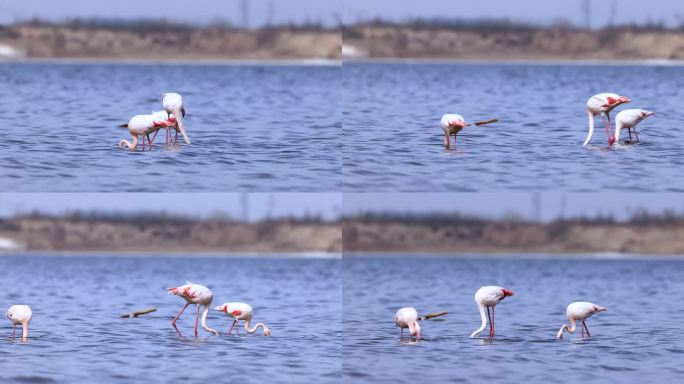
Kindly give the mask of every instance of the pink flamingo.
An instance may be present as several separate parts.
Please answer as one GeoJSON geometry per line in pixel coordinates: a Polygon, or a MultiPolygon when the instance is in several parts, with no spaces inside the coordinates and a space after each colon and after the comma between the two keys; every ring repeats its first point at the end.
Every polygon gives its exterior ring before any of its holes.
{"type": "Polygon", "coordinates": [[[237,302],[232,302],[230,303],[226,303],[213,309],[224,313],[233,318],[233,322],[227,334],[230,335],[234,326],[237,325],[236,330],[237,335],[239,335],[239,321],[244,320],[244,326],[247,333],[255,333],[259,327],[262,327],[263,336],[270,336],[271,333],[269,328],[264,323],[258,323],[253,326],[255,327],[249,327],[253,316],[253,309],[249,304],[237,302]]]}
{"type": "Polygon", "coordinates": [[[572,335],[576,330],[576,322],[581,320],[582,327],[581,329],[582,333],[581,337],[584,338],[584,330],[586,329],[587,336],[590,337],[589,331],[585,323],[585,320],[593,315],[593,314],[608,310],[605,308],[590,302],[573,302],[566,308],[566,314],[570,324],[570,326],[563,324],[557,334],[557,339],[562,339],[564,330],[566,330],[572,335]]]}
{"type": "Polygon", "coordinates": [[[620,105],[632,101],[627,97],[612,93],[602,93],[592,96],[587,102],[587,109],[589,120],[589,132],[583,146],[586,146],[590,141],[593,135],[594,129],[594,119],[596,115],[600,115],[608,137],[608,144],[612,145],[614,141],[613,135],[611,135],[610,118],[609,113],[616,107],[620,105]]]}
{"type": "Polygon", "coordinates": [[[168,289],[168,293],[182,297],[187,302],[177,316],[173,319],[171,323],[181,337],[182,335],[176,326],[176,322],[187,307],[191,304],[197,304],[197,313],[195,321],[194,332],[195,339],[198,337],[198,322],[200,311],[200,307],[203,305],[205,309],[202,315],[201,324],[205,330],[212,333],[217,336],[219,335],[217,331],[207,326],[206,319],[208,311],[213,299],[213,292],[208,288],[201,285],[188,282],[188,283],[182,286],[168,289]]]}
{"type": "Polygon", "coordinates": [[[475,331],[470,335],[471,339],[475,337],[485,329],[487,324],[487,319],[489,319],[490,328],[489,337],[493,339],[495,331],[494,307],[506,297],[515,295],[512,291],[506,289],[498,286],[483,286],[475,293],[475,300],[481,316],[481,327],[475,331]],[[485,317],[485,307],[487,311],[487,317],[485,317]],[[490,307],[491,309],[491,317],[490,314],[490,307]]]}

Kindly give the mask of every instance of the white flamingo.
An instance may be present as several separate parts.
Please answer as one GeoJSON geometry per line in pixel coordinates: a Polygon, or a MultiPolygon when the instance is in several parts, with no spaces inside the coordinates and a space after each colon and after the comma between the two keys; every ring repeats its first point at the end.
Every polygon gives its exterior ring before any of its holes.
{"type": "Polygon", "coordinates": [[[570,326],[563,324],[557,334],[557,339],[562,339],[564,330],[566,330],[572,335],[576,330],[576,322],[581,320],[582,328],[582,339],[584,336],[584,329],[590,338],[590,334],[585,322],[586,319],[599,312],[606,311],[606,308],[600,306],[590,302],[574,302],[567,306],[566,313],[570,326]]]}
{"type": "Polygon", "coordinates": [[[401,329],[400,339],[403,339],[403,329],[408,328],[410,332],[412,338],[419,342],[420,338],[421,328],[419,322],[418,314],[415,308],[411,307],[405,307],[398,310],[395,315],[395,325],[401,329]]]}
{"type": "Polygon", "coordinates": [[[655,114],[654,112],[640,109],[628,109],[620,112],[616,115],[615,124],[616,124],[614,138],[614,142],[619,142],[621,129],[627,128],[629,133],[630,141],[632,143],[632,129],[633,127],[636,137],[638,143],[639,141],[638,133],[636,130],[636,125],[646,118],[655,114]]]}
{"type": "Polygon", "coordinates": [[[168,113],[172,114],[176,117],[177,123],[176,139],[179,130],[183,137],[186,144],[191,144],[191,143],[184,129],[183,120],[185,116],[185,109],[183,103],[182,96],[177,93],[166,93],[162,95],[162,103],[164,108],[168,113]]]}
{"type": "Polygon", "coordinates": [[[253,326],[255,327],[249,327],[253,316],[253,309],[249,304],[237,302],[229,302],[215,308],[213,309],[224,313],[233,318],[233,322],[227,334],[230,335],[234,326],[237,325],[236,332],[239,336],[239,321],[244,320],[244,325],[245,329],[248,334],[255,333],[260,326],[264,336],[270,336],[271,333],[269,328],[264,323],[258,323],[253,326]]]}
{"type": "Polygon", "coordinates": [[[473,332],[469,337],[473,338],[480,334],[486,327],[488,318],[489,320],[490,328],[489,337],[492,338],[494,336],[495,332],[494,307],[506,297],[514,295],[514,292],[498,286],[483,286],[475,293],[475,301],[478,307],[480,314],[482,323],[480,328],[473,332]],[[485,309],[486,307],[487,317],[485,317],[485,309]],[[490,313],[490,307],[491,309],[491,316],[490,313]]]}
{"type": "Polygon", "coordinates": [[[31,308],[27,305],[13,305],[7,310],[6,315],[9,320],[13,323],[13,338],[17,337],[16,336],[16,326],[21,324],[22,328],[22,340],[27,340],[29,333],[29,324],[32,318],[32,312],[31,308]]]}
{"type": "Polygon", "coordinates": [[[176,322],[187,307],[191,304],[197,304],[197,313],[195,321],[194,333],[196,339],[198,335],[198,322],[200,311],[202,304],[205,308],[202,315],[201,323],[201,327],[217,336],[219,332],[207,326],[206,319],[208,311],[213,299],[213,292],[208,288],[201,285],[188,282],[184,285],[179,287],[169,288],[168,293],[182,297],[187,302],[185,305],[171,323],[181,337],[182,335],[176,326],[176,322]]]}
{"type": "Polygon", "coordinates": [[[457,134],[464,128],[469,125],[461,115],[457,114],[444,114],[441,119],[440,124],[444,132],[444,144],[447,149],[450,148],[450,136],[454,134],[454,144],[456,144],[457,134]]]}
{"type": "Polygon", "coordinates": [[[168,128],[173,127],[175,128],[177,121],[174,115],[170,115],[165,111],[160,111],[147,115],[138,115],[134,116],[130,119],[129,123],[121,125],[120,127],[128,128],[132,138],[132,143],[127,140],[122,140],[118,143],[120,148],[126,147],[130,149],[136,149],[138,142],[138,136],[142,136],[142,146],[145,147],[145,138],[146,138],[151,149],[153,138],[151,139],[149,135],[152,133],[157,133],[160,128],[167,128],[167,138],[168,136],[168,128]]]}
{"type": "Polygon", "coordinates": [[[600,115],[605,128],[608,139],[609,145],[613,145],[614,137],[610,134],[611,130],[609,113],[617,106],[632,101],[627,97],[612,93],[602,93],[592,96],[587,102],[587,109],[589,120],[589,132],[583,146],[586,146],[591,140],[594,130],[594,119],[596,115],[600,115]]]}

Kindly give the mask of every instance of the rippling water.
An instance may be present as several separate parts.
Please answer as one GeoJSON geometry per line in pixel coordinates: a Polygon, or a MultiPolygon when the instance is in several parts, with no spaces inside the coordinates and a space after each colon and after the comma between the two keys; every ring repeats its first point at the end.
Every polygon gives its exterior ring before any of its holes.
{"type": "Polygon", "coordinates": [[[341,71],[339,67],[244,65],[156,65],[110,64],[0,63],[0,121],[3,133],[0,157],[0,189],[4,191],[195,191],[199,189],[206,191],[327,191],[340,189],[341,156],[338,145],[341,116],[339,93],[341,71]],[[157,137],[153,150],[132,152],[117,147],[119,140],[131,138],[127,130],[115,127],[137,114],[147,114],[161,109],[161,92],[178,92],[183,95],[187,113],[185,123],[192,145],[166,146],[163,132],[157,137]]]}
{"type": "Polygon", "coordinates": [[[634,383],[672,381],[683,376],[684,338],[680,329],[684,319],[684,305],[678,296],[684,289],[684,261],[648,260],[542,259],[445,258],[416,257],[412,258],[344,258],[343,286],[344,374],[352,382],[414,383],[419,382],[550,382],[634,383]],[[484,338],[470,339],[469,334],[480,326],[480,317],[472,296],[481,285],[501,285],[516,292],[496,307],[496,337],[490,342],[484,338]],[[565,336],[565,340],[555,340],[555,334],[566,319],[565,308],[571,301],[588,300],[607,307],[608,311],[597,314],[586,321],[593,337],[581,340],[578,334],[565,336]],[[423,340],[417,343],[402,343],[392,317],[402,306],[414,306],[422,313],[446,310],[450,312],[446,317],[422,322],[423,340]]]}
{"type": "Polygon", "coordinates": [[[0,328],[0,378],[3,382],[174,382],[339,382],[341,374],[340,309],[340,260],[210,258],[204,257],[0,257],[0,284],[3,288],[0,328]],[[231,321],[217,312],[211,311],[206,322],[223,333],[219,338],[201,330],[198,341],[191,339],[194,317],[191,306],[177,323],[185,337],[179,338],[169,322],[185,303],[181,298],[166,294],[166,288],[184,283],[186,279],[212,288],[216,305],[229,301],[249,302],[254,309],[254,320],[270,325],[273,335],[225,336],[231,321]],[[34,311],[29,343],[25,344],[11,340],[11,324],[4,317],[5,309],[15,303],[28,303],[34,311]],[[118,315],[149,307],[158,307],[157,312],[135,319],[119,319],[118,315]]]}
{"type": "Polygon", "coordinates": [[[612,190],[647,191],[684,191],[684,157],[681,152],[684,139],[684,116],[681,112],[681,101],[684,97],[684,67],[646,66],[515,65],[495,64],[478,65],[462,64],[345,64],[343,88],[344,112],[343,189],[350,191],[441,191],[544,190],[587,191],[612,190]],[[598,125],[591,146],[581,147],[589,128],[585,104],[589,97],[599,92],[614,92],[630,96],[633,101],[623,107],[655,110],[657,115],[639,124],[642,143],[609,149],[603,127],[598,125]],[[460,113],[469,121],[499,118],[500,122],[479,127],[470,127],[461,132],[456,149],[448,151],[443,147],[443,135],[439,122],[443,113],[460,113]]]}

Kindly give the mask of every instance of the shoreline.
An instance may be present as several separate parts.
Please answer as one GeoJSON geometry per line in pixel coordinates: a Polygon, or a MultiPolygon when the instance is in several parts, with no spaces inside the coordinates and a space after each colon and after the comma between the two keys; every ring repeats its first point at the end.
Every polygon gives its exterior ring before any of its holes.
{"type": "Polygon", "coordinates": [[[560,65],[577,66],[653,66],[676,67],[684,66],[684,60],[656,59],[642,59],[608,60],[598,59],[594,60],[584,59],[571,60],[571,59],[464,59],[436,58],[342,58],[342,65],[347,64],[361,64],[376,65],[381,64],[404,65],[509,65],[513,66],[518,65],[541,65],[556,66],[560,65]]]}
{"type": "Polygon", "coordinates": [[[163,65],[172,66],[176,65],[183,66],[266,66],[279,67],[290,66],[313,67],[341,67],[343,63],[339,60],[314,58],[308,59],[156,59],[134,58],[127,59],[117,58],[4,58],[0,58],[0,64],[10,63],[29,64],[36,64],[75,65],[73,64],[90,65],[101,65],[106,64],[123,65],[158,66],[163,65]]]}
{"type": "Polygon", "coordinates": [[[139,258],[191,258],[195,257],[208,258],[219,258],[250,259],[254,258],[271,259],[342,259],[342,253],[321,251],[307,252],[215,252],[203,251],[183,252],[161,251],[157,252],[143,251],[139,252],[131,251],[8,251],[4,250],[0,252],[0,257],[20,257],[24,256],[35,257],[81,257],[85,258],[114,257],[139,258]]]}
{"type": "Polygon", "coordinates": [[[492,259],[537,260],[642,260],[646,261],[655,260],[671,260],[684,261],[684,254],[661,254],[627,253],[597,252],[585,253],[580,252],[576,253],[554,253],[532,252],[523,253],[517,252],[489,252],[475,253],[443,252],[370,252],[355,251],[351,252],[343,252],[343,258],[354,258],[358,259],[367,258],[413,258],[418,259],[422,258],[457,259],[492,259]]]}

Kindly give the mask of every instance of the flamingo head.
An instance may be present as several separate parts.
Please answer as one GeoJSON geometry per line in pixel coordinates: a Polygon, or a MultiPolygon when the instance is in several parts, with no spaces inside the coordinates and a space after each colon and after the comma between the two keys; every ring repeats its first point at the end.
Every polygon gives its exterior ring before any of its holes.
{"type": "Polygon", "coordinates": [[[502,292],[504,296],[504,298],[509,296],[513,296],[514,294],[514,292],[510,290],[504,289],[502,289],[502,292]]]}
{"type": "Polygon", "coordinates": [[[606,311],[608,310],[604,307],[600,307],[602,306],[595,305],[594,310],[595,313],[599,312],[606,311]]]}
{"type": "Polygon", "coordinates": [[[270,330],[267,326],[263,325],[263,336],[269,336],[271,335],[271,331],[270,330]]]}
{"type": "Polygon", "coordinates": [[[617,104],[619,105],[620,104],[627,103],[631,102],[631,99],[625,96],[619,96],[617,100],[617,104]]]}
{"type": "Polygon", "coordinates": [[[218,306],[213,309],[220,312],[228,313],[227,312],[227,306],[225,305],[220,305],[222,306],[218,306]]]}

